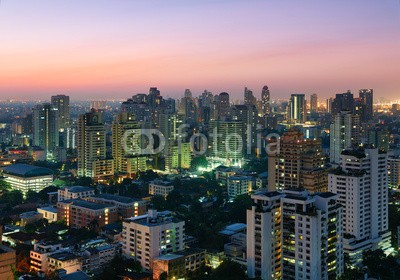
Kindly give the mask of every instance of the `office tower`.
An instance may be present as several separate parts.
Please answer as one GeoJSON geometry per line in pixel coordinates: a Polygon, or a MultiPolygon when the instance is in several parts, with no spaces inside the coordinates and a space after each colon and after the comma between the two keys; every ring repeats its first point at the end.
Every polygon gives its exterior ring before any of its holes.
{"type": "Polygon", "coordinates": [[[257,132],[258,116],[258,112],[255,105],[233,105],[231,108],[231,116],[232,120],[239,121],[243,123],[244,130],[244,141],[243,145],[246,150],[246,154],[250,156],[254,154],[253,148],[255,148],[257,144],[257,132]]]}
{"type": "Polygon", "coordinates": [[[306,120],[307,115],[306,112],[306,102],[305,95],[303,94],[292,94],[291,96],[290,103],[290,107],[289,118],[291,122],[295,122],[304,123],[306,120]]]}
{"type": "Polygon", "coordinates": [[[296,129],[291,129],[285,132],[279,140],[279,149],[275,152],[268,154],[268,188],[270,191],[287,189],[296,189],[300,188],[305,189],[312,193],[327,191],[328,183],[327,184],[328,171],[325,165],[325,157],[322,152],[322,143],[320,139],[304,139],[304,135],[296,129]]]}
{"type": "Polygon", "coordinates": [[[230,105],[229,94],[225,92],[223,92],[219,94],[217,101],[217,113],[218,119],[222,120],[226,120],[229,116],[230,110],[230,105]]]}
{"type": "Polygon", "coordinates": [[[349,111],[354,114],[354,99],[353,94],[349,91],[346,93],[340,94],[336,94],[336,96],[332,103],[331,113],[333,117],[334,116],[338,114],[342,111],[349,111]]]}
{"type": "Polygon", "coordinates": [[[141,130],[141,126],[135,121],[133,113],[123,112],[116,116],[116,120],[112,123],[112,153],[114,165],[114,172],[123,173],[130,175],[139,171],[146,171],[146,156],[141,153],[142,143],[141,130]]]}
{"type": "Polygon", "coordinates": [[[361,100],[365,107],[365,114],[363,119],[366,121],[371,120],[373,117],[373,89],[361,89],[359,92],[359,96],[361,100]]]}
{"type": "Polygon", "coordinates": [[[254,203],[251,209],[247,210],[247,271],[249,278],[259,277],[264,280],[275,279],[335,279],[343,273],[344,261],[342,246],[343,231],[342,226],[342,209],[337,202],[337,195],[328,192],[311,195],[304,191],[285,190],[282,192],[260,190],[251,196],[254,203]]]}
{"type": "Polygon", "coordinates": [[[171,216],[171,212],[167,211],[159,213],[155,210],[149,210],[149,214],[124,220],[123,224],[122,241],[123,245],[122,249],[122,253],[125,257],[133,259],[140,262],[143,268],[151,270],[153,263],[153,259],[161,255],[182,251],[185,247],[184,221],[180,221],[171,216]]]}
{"type": "Polygon", "coordinates": [[[185,97],[192,98],[192,94],[190,89],[185,89],[184,96],[185,97]]]}
{"type": "Polygon", "coordinates": [[[172,146],[168,147],[168,154],[165,155],[165,167],[166,171],[170,171],[176,169],[189,169],[191,164],[191,147],[189,142],[185,142],[183,143],[179,143],[175,144],[172,146]]]}
{"type": "Polygon", "coordinates": [[[210,139],[211,141],[211,153],[214,159],[221,162],[227,166],[236,165],[241,165],[243,161],[243,155],[245,147],[244,144],[244,126],[242,122],[238,121],[225,121],[221,120],[219,121],[210,121],[210,127],[209,132],[211,135],[210,139]]]}
{"type": "Polygon", "coordinates": [[[378,125],[374,125],[366,129],[365,130],[367,140],[367,144],[373,145],[373,147],[377,148],[384,151],[388,152],[389,148],[389,141],[390,135],[389,131],[387,127],[380,124],[378,125]]]}
{"type": "Polygon", "coordinates": [[[400,156],[389,156],[388,161],[389,172],[388,173],[388,183],[390,187],[394,188],[398,188],[400,185],[400,156]]]}
{"type": "Polygon", "coordinates": [[[58,109],[52,107],[49,103],[45,103],[36,106],[33,110],[33,145],[38,146],[44,149],[46,153],[46,158],[51,158],[53,152],[55,148],[59,146],[59,132],[58,109]]]}
{"type": "Polygon", "coordinates": [[[262,113],[264,117],[264,115],[268,115],[271,113],[270,106],[270,92],[268,86],[265,85],[262,89],[261,95],[262,113]]]}
{"type": "Polygon", "coordinates": [[[79,116],[78,123],[78,139],[77,143],[78,161],[78,176],[82,176],[100,179],[102,177],[110,176],[114,175],[113,160],[106,157],[106,133],[102,118],[102,113],[93,110],[90,112],[79,116]]]}
{"type": "Polygon", "coordinates": [[[196,104],[194,98],[190,97],[185,97],[181,99],[180,106],[180,114],[183,115],[184,120],[183,118],[185,124],[191,125],[195,125],[197,122],[197,115],[198,109],[196,104]]]}
{"type": "Polygon", "coordinates": [[[317,112],[318,108],[318,98],[317,94],[311,94],[310,101],[310,111],[313,113],[317,112]]]}
{"type": "Polygon", "coordinates": [[[380,248],[387,252],[390,247],[390,232],[388,229],[388,205],[387,154],[379,151],[378,149],[370,149],[368,148],[364,150],[358,149],[342,151],[340,158],[340,166],[329,174],[329,191],[338,194],[338,203],[343,205],[344,247],[344,251],[349,257],[351,264],[361,264],[362,260],[362,252],[369,249],[374,250],[380,248]]]}
{"type": "Polygon", "coordinates": [[[360,145],[360,119],[358,115],[354,115],[349,111],[342,111],[337,114],[332,116],[332,122],[330,126],[330,162],[338,164],[339,162],[341,152],[346,149],[360,145]]]}
{"type": "Polygon", "coordinates": [[[245,86],[244,93],[244,104],[247,105],[251,105],[256,106],[257,100],[254,96],[252,91],[246,87],[245,86]]]}
{"type": "Polygon", "coordinates": [[[57,108],[58,109],[59,119],[59,129],[62,131],[66,130],[70,125],[70,113],[69,96],[63,95],[56,95],[51,97],[51,104],[53,108],[57,108]]]}
{"type": "Polygon", "coordinates": [[[333,100],[332,96],[330,99],[329,97],[326,101],[326,111],[329,113],[333,112],[332,111],[332,106],[334,98],[333,100]]]}

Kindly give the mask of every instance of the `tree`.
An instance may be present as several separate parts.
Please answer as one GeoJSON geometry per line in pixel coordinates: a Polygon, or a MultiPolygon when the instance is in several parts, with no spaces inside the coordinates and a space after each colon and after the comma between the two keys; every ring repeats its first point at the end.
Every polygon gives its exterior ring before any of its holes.
{"type": "Polygon", "coordinates": [[[210,278],[212,280],[243,280],[248,279],[246,274],[244,270],[242,269],[241,265],[230,260],[224,260],[220,265],[220,266],[213,271],[210,278]]]}
{"type": "Polygon", "coordinates": [[[194,157],[191,162],[191,169],[196,171],[200,168],[207,168],[208,164],[207,158],[203,155],[202,156],[194,157]]]}
{"type": "Polygon", "coordinates": [[[23,200],[23,195],[21,191],[17,190],[13,190],[3,194],[2,198],[3,202],[7,203],[12,207],[22,204],[23,200]]]}

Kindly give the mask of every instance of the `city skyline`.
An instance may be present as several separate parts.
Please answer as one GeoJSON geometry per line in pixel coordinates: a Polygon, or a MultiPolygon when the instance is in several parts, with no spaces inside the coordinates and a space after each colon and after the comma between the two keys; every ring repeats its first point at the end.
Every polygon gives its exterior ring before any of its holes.
{"type": "Polygon", "coordinates": [[[207,1],[197,2],[171,1],[158,5],[153,1],[140,2],[132,1],[85,1],[85,3],[43,0],[34,2],[2,1],[0,8],[0,33],[3,42],[0,47],[0,99],[42,99],[51,94],[68,94],[73,99],[92,99],[125,98],[139,92],[147,92],[149,87],[157,86],[164,96],[181,97],[187,87],[197,94],[207,89],[216,94],[226,91],[235,99],[240,98],[246,85],[258,98],[264,85],[269,85],[272,99],[287,98],[293,93],[316,94],[322,99],[351,89],[355,92],[363,88],[373,88],[377,98],[399,99],[400,93],[400,83],[396,76],[400,69],[399,64],[393,62],[400,61],[399,15],[400,5],[396,0],[382,2],[368,1],[353,1],[349,3],[320,3],[316,1],[297,3],[289,1],[207,1]]]}

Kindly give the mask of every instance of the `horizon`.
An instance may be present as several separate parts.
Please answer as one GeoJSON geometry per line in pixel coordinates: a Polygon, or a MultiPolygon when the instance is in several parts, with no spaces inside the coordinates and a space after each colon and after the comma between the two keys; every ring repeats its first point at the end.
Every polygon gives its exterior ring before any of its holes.
{"type": "Polygon", "coordinates": [[[179,98],[187,87],[196,95],[206,89],[216,94],[225,91],[234,99],[241,98],[245,85],[252,90],[255,96],[259,96],[263,85],[268,85],[271,91],[271,98],[288,98],[292,93],[316,94],[324,99],[352,88],[353,95],[363,88],[373,88],[376,98],[400,99],[400,81],[397,76],[400,71],[400,26],[400,4],[397,0],[381,1],[324,2],[313,0],[297,3],[290,1],[195,1],[191,2],[175,0],[160,4],[156,1],[122,1],[90,0],[82,2],[38,0],[33,2],[2,0],[0,7],[0,34],[2,41],[0,48],[0,99],[33,99],[42,99],[55,94],[66,94],[77,100],[128,98],[138,92],[147,93],[150,86],[157,86],[165,97],[179,98]]]}

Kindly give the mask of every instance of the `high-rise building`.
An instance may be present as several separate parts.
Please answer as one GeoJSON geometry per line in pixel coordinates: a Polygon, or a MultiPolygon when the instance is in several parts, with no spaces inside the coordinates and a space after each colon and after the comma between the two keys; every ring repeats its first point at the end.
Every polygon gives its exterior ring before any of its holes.
{"type": "Polygon", "coordinates": [[[311,94],[310,101],[310,111],[313,113],[317,112],[318,108],[318,98],[317,94],[311,94]]]}
{"type": "Polygon", "coordinates": [[[342,246],[343,231],[342,226],[342,210],[337,201],[337,195],[329,192],[310,195],[305,191],[284,190],[283,192],[269,192],[265,190],[260,190],[251,196],[254,203],[251,209],[247,211],[247,271],[249,278],[259,277],[264,280],[275,279],[335,279],[343,273],[344,261],[342,246]]]}
{"type": "Polygon", "coordinates": [[[241,165],[245,148],[244,144],[244,127],[243,122],[239,121],[211,121],[209,131],[212,135],[211,139],[211,153],[214,158],[228,166],[235,165],[241,165]]]}
{"type": "Polygon", "coordinates": [[[106,152],[106,133],[102,118],[102,113],[93,110],[90,112],[79,116],[78,125],[78,139],[77,143],[78,161],[78,176],[82,176],[94,178],[100,178],[114,175],[114,165],[112,159],[107,159],[106,152]]]}
{"type": "Polygon", "coordinates": [[[346,93],[340,94],[336,94],[336,96],[332,103],[331,113],[333,117],[334,116],[338,114],[342,111],[349,111],[354,114],[354,98],[353,94],[349,91],[346,93]]]}
{"type": "Polygon", "coordinates": [[[249,89],[246,87],[245,86],[244,93],[244,104],[247,105],[253,105],[255,106],[257,102],[257,99],[254,97],[253,92],[253,91],[249,89]]]}
{"type": "Polygon", "coordinates": [[[242,122],[245,130],[244,135],[245,135],[244,142],[244,147],[249,151],[248,155],[254,155],[253,150],[257,144],[257,132],[258,116],[258,112],[256,106],[252,105],[233,105],[231,108],[231,116],[232,120],[238,121],[242,122]]]}
{"type": "Polygon", "coordinates": [[[112,153],[114,165],[114,172],[125,173],[130,175],[139,171],[146,171],[146,156],[141,153],[141,145],[142,141],[140,130],[140,125],[135,121],[133,113],[123,112],[116,116],[116,120],[112,123],[112,153]]]}
{"type": "Polygon", "coordinates": [[[42,148],[45,150],[47,158],[51,157],[52,153],[59,145],[59,123],[58,119],[59,117],[59,113],[57,108],[53,108],[50,103],[45,103],[36,106],[33,110],[33,144],[42,148]]]}
{"type": "Polygon", "coordinates": [[[230,103],[229,94],[225,92],[223,92],[218,95],[217,102],[218,119],[223,120],[224,120],[229,117],[230,109],[230,103]]]}
{"type": "Polygon", "coordinates": [[[337,164],[339,163],[340,155],[343,150],[358,146],[360,143],[360,119],[358,115],[354,115],[349,111],[342,111],[337,114],[332,116],[332,122],[330,126],[330,162],[337,164]]]}
{"type": "Polygon", "coordinates": [[[317,192],[322,192],[327,191],[328,183],[327,185],[328,171],[325,162],[325,157],[322,152],[322,143],[320,139],[305,139],[303,134],[296,129],[291,129],[283,134],[279,141],[279,149],[273,152],[268,155],[268,188],[270,191],[287,189],[296,189],[300,188],[305,189],[312,193],[317,192]]]}
{"type": "Polygon", "coordinates": [[[326,101],[326,111],[329,113],[333,112],[332,111],[332,106],[334,98],[333,100],[332,96],[330,99],[329,97],[326,101]]]}
{"type": "Polygon", "coordinates": [[[389,172],[388,173],[388,184],[393,188],[398,188],[400,185],[400,156],[390,156],[388,159],[389,172]]]}
{"type": "Polygon", "coordinates": [[[361,89],[359,92],[359,96],[361,100],[365,107],[365,111],[363,120],[367,121],[373,118],[373,89],[361,89]]]}
{"type": "Polygon", "coordinates": [[[306,102],[305,95],[303,94],[292,94],[291,97],[290,101],[290,105],[289,118],[291,122],[296,122],[303,123],[305,122],[307,117],[306,108],[306,102]]]}
{"type": "Polygon", "coordinates": [[[70,101],[69,96],[63,95],[56,95],[51,97],[51,104],[53,108],[57,108],[58,109],[59,119],[58,117],[59,123],[59,128],[62,132],[63,131],[70,127],[70,107],[69,103],[70,101]]]}
{"type": "Polygon", "coordinates": [[[377,149],[370,149],[368,148],[364,150],[358,149],[342,151],[340,158],[340,166],[329,174],[329,191],[338,194],[338,202],[343,206],[344,246],[344,251],[349,257],[351,263],[356,264],[360,264],[362,260],[362,252],[369,249],[374,250],[380,248],[387,252],[389,251],[390,245],[391,234],[388,228],[388,189],[387,154],[382,152],[377,149]]]}
{"type": "Polygon", "coordinates": [[[262,112],[263,116],[265,115],[269,115],[271,112],[270,107],[270,92],[268,86],[264,86],[262,89],[261,96],[262,112]]]}
{"type": "Polygon", "coordinates": [[[184,228],[185,222],[175,219],[169,211],[159,213],[155,210],[149,210],[148,214],[128,219],[123,222],[122,240],[123,244],[122,252],[125,257],[133,259],[140,262],[142,267],[151,270],[154,258],[170,253],[184,250],[185,246],[185,238],[184,228]]]}

